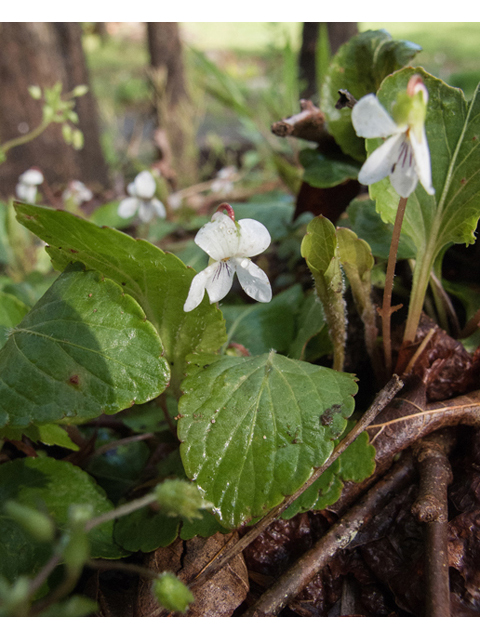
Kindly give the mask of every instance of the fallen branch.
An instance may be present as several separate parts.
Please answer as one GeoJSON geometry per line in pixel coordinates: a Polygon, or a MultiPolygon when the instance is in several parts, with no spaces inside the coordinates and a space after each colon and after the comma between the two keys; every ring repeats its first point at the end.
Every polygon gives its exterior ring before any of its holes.
{"type": "Polygon", "coordinates": [[[290,136],[314,142],[321,142],[330,137],[325,128],[325,118],[323,112],[309,100],[301,100],[300,104],[302,111],[299,113],[274,123],[271,126],[272,133],[280,137],[285,137],[290,136]]]}
{"type": "Polygon", "coordinates": [[[398,463],[391,472],[380,481],[344,516],[306,553],[269,589],[258,600],[243,616],[250,617],[257,617],[276,616],[288,603],[292,599],[305,588],[317,573],[330,562],[333,557],[338,551],[347,547],[355,537],[361,528],[374,517],[390,498],[392,493],[396,493],[410,482],[414,474],[414,466],[411,456],[407,456],[398,463]]]}
{"type": "Polygon", "coordinates": [[[426,585],[426,599],[425,614],[430,617],[450,617],[450,611],[449,566],[448,561],[448,502],[447,489],[453,478],[448,458],[448,454],[456,440],[450,430],[432,436],[419,442],[414,451],[420,476],[419,494],[412,508],[412,513],[420,522],[425,523],[426,553],[425,563],[426,585]]]}
{"type": "Polygon", "coordinates": [[[480,389],[468,394],[444,401],[425,404],[421,394],[415,392],[407,395],[402,398],[396,398],[378,418],[376,423],[368,427],[369,434],[375,438],[376,460],[376,469],[374,474],[369,478],[361,483],[346,483],[341,498],[328,509],[333,512],[341,514],[352,505],[359,496],[363,493],[387,471],[396,455],[408,448],[415,442],[444,427],[452,427],[460,424],[468,426],[480,426],[480,389]]]}

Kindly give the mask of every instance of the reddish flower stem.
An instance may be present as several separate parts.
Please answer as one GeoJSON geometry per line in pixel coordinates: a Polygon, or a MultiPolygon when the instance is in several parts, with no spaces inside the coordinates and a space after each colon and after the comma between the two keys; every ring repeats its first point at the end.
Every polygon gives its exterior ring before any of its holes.
{"type": "Polygon", "coordinates": [[[219,204],[216,211],[217,211],[221,212],[225,210],[230,218],[231,220],[235,222],[235,214],[233,208],[230,204],[226,203],[222,203],[220,204],[219,204]]]}
{"type": "Polygon", "coordinates": [[[390,377],[392,368],[391,331],[391,315],[395,309],[392,309],[391,304],[392,295],[396,261],[399,243],[402,224],[408,198],[400,198],[394,225],[388,260],[383,301],[381,313],[382,319],[382,331],[386,376],[390,377]]]}

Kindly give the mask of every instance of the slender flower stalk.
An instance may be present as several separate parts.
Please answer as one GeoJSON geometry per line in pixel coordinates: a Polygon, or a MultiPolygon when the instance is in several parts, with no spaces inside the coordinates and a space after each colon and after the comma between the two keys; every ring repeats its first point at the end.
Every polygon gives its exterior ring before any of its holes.
{"type": "Polygon", "coordinates": [[[389,377],[392,370],[391,329],[391,315],[396,309],[396,307],[391,308],[391,304],[395,267],[403,219],[407,202],[407,198],[400,198],[393,231],[392,239],[389,252],[386,275],[382,309],[381,311],[383,344],[385,364],[386,376],[389,377]]]}
{"type": "Polygon", "coordinates": [[[382,311],[382,327],[386,374],[390,375],[392,368],[390,318],[393,311],[391,304],[395,266],[402,224],[408,197],[413,193],[419,181],[429,195],[434,195],[431,172],[430,153],[425,131],[425,120],[427,111],[428,93],[420,75],[413,75],[409,80],[406,91],[398,94],[397,99],[392,108],[393,119],[374,95],[370,94],[360,99],[352,109],[352,123],[358,135],[367,138],[387,138],[380,146],[371,153],[359,172],[359,182],[366,185],[373,184],[389,176],[392,185],[400,197],[394,228],[388,261],[382,311]]]}

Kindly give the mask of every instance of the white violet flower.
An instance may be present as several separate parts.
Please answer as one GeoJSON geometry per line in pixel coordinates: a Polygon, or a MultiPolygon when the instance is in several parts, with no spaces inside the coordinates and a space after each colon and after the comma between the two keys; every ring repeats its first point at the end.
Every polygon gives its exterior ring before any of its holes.
{"type": "Polygon", "coordinates": [[[234,187],[233,181],[237,176],[237,169],[233,166],[227,166],[218,171],[215,178],[210,187],[212,192],[221,194],[225,196],[229,195],[233,191],[234,187]]]}
{"type": "Polygon", "coordinates": [[[93,198],[93,194],[91,190],[82,182],[77,180],[71,180],[62,195],[64,202],[71,200],[77,205],[80,205],[91,200],[93,198]]]}
{"type": "Polygon", "coordinates": [[[371,153],[362,167],[358,177],[359,182],[366,185],[375,183],[388,176],[394,188],[401,197],[406,198],[414,191],[419,180],[428,194],[433,195],[435,191],[432,184],[430,154],[424,126],[428,99],[428,92],[419,75],[415,75],[410,78],[406,91],[399,94],[396,103],[392,106],[393,119],[387,112],[375,95],[369,94],[361,98],[354,106],[352,112],[352,123],[358,135],[365,138],[388,138],[385,142],[371,153]]]}
{"type": "Polygon", "coordinates": [[[145,170],[138,174],[133,182],[128,185],[127,190],[130,196],[122,201],[119,206],[118,211],[119,216],[123,218],[128,218],[132,217],[138,212],[139,219],[143,222],[150,222],[156,214],[160,218],[166,218],[166,211],[163,203],[154,197],[156,186],[155,180],[151,173],[145,170]]]}
{"type": "Polygon", "coordinates": [[[34,204],[36,200],[37,190],[38,185],[44,182],[44,177],[41,171],[35,168],[31,168],[19,176],[19,181],[16,187],[16,194],[18,198],[28,203],[34,204]]]}
{"type": "Polygon", "coordinates": [[[200,229],[195,238],[195,243],[205,251],[211,258],[209,266],[194,277],[184,307],[185,312],[191,311],[202,302],[206,289],[211,303],[218,302],[226,296],[232,285],[234,273],[236,272],[241,286],[248,295],[259,302],[269,302],[272,297],[272,290],[267,276],[264,271],[251,261],[250,257],[260,254],[271,244],[271,237],[264,224],[252,219],[244,219],[237,222],[233,219],[233,210],[230,206],[231,218],[217,210],[214,214],[210,222],[200,229]]]}

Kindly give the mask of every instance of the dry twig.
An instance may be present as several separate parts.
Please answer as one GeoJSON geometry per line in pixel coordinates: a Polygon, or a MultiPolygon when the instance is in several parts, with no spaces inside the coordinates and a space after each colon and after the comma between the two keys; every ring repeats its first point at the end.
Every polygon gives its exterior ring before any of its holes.
{"type": "Polygon", "coordinates": [[[430,617],[450,617],[449,567],[448,562],[448,502],[447,489],[452,480],[452,473],[448,458],[448,454],[456,440],[450,430],[429,437],[419,442],[414,450],[420,475],[419,495],[412,508],[413,515],[421,522],[425,523],[426,553],[425,563],[426,575],[426,599],[425,614],[430,617]]]}
{"type": "Polygon", "coordinates": [[[392,493],[396,493],[410,482],[414,474],[414,466],[410,456],[406,456],[387,476],[380,481],[344,516],[305,554],[269,589],[258,600],[243,616],[250,617],[276,616],[313,578],[333,557],[340,550],[346,548],[355,537],[359,531],[384,505],[390,497],[392,493]]]}

